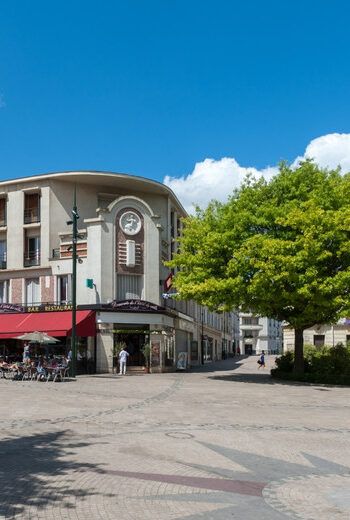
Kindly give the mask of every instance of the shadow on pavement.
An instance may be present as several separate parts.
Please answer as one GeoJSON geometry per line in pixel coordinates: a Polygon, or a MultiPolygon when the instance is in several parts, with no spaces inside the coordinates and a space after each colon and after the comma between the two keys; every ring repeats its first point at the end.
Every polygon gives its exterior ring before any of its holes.
{"type": "MultiPolygon", "coordinates": [[[[216,380],[220,381],[237,382],[243,383],[264,384],[271,385],[294,386],[298,386],[315,387],[316,390],[326,391],[326,389],[316,387],[325,386],[316,383],[312,383],[299,381],[291,381],[274,378],[271,377],[269,372],[264,373],[260,372],[258,373],[239,373],[220,376],[221,375],[213,376],[209,376],[208,379],[216,380]]],[[[330,387],[335,385],[326,385],[330,387]]]]}
{"type": "Polygon", "coordinates": [[[291,381],[272,378],[270,374],[270,368],[258,369],[255,364],[253,365],[249,362],[250,360],[254,361],[258,359],[258,356],[253,356],[241,355],[241,356],[213,362],[196,367],[191,367],[191,372],[198,373],[214,373],[226,372],[226,374],[209,375],[208,379],[220,381],[235,382],[258,384],[278,385],[287,386],[318,386],[320,385],[310,383],[295,381],[291,381]],[[235,372],[244,365],[246,365],[246,371],[235,372]]]}
{"type": "Polygon", "coordinates": [[[92,464],[82,465],[67,459],[74,449],[88,445],[84,443],[72,443],[67,432],[56,432],[6,439],[0,442],[0,457],[1,462],[0,471],[0,518],[12,518],[23,513],[28,508],[42,508],[59,501],[62,508],[74,508],[74,503],[77,497],[85,497],[92,494],[96,495],[95,491],[72,489],[69,484],[74,477],[70,474],[85,468],[94,470],[96,466],[92,464]],[[58,488],[55,485],[55,480],[62,475],[67,475],[65,483],[58,488]]]}
{"type": "Polygon", "coordinates": [[[245,359],[250,357],[242,354],[241,356],[213,362],[206,363],[202,365],[198,366],[191,366],[191,372],[199,372],[204,373],[225,371],[236,370],[242,365],[245,359]]]}
{"type": "Polygon", "coordinates": [[[291,382],[282,380],[272,379],[268,371],[264,373],[243,373],[233,374],[221,376],[209,376],[209,379],[225,381],[233,382],[254,383],[256,384],[285,385],[295,384],[295,382],[291,382]]]}

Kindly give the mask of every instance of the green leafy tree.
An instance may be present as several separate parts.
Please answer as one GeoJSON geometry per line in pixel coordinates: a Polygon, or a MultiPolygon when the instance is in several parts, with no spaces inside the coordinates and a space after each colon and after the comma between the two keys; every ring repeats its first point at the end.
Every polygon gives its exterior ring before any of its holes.
{"type": "Polygon", "coordinates": [[[320,168],[310,160],[306,160],[293,169],[285,161],[280,164],[279,173],[269,181],[248,176],[242,186],[234,192],[225,205],[214,201],[204,210],[197,209],[196,214],[183,220],[185,225],[179,251],[167,265],[178,269],[174,282],[181,299],[192,299],[212,309],[238,308],[285,322],[295,329],[295,341],[294,372],[303,373],[303,331],[317,323],[331,323],[349,311],[350,271],[350,175],[342,176],[338,170],[329,171],[320,168]]]}

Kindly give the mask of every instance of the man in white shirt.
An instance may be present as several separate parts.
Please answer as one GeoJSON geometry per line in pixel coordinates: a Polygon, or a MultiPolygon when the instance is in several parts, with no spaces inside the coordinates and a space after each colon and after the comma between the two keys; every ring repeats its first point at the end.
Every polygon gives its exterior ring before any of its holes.
{"type": "Polygon", "coordinates": [[[120,368],[119,375],[126,375],[126,366],[127,358],[129,355],[129,353],[123,348],[122,348],[119,354],[119,360],[120,368]]]}

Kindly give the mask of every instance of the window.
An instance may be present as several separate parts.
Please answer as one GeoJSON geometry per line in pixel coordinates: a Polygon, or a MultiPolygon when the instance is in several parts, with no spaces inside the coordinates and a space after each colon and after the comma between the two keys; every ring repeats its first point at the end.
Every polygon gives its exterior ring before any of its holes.
{"type": "Polygon", "coordinates": [[[40,265],[40,236],[26,236],[26,244],[24,260],[24,266],[26,267],[31,266],[40,265]]]}
{"type": "Polygon", "coordinates": [[[0,269],[6,269],[7,265],[7,251],[6,240],[0,240],[0,269]]]}
{"type": "Polygon", "coordinates": [[[41,304],[40,291],[40,283],[39,278],[34,278],[36,279],[30,279],[26,280],[26,304],[29,305],[41,304]]]}
{"type": "Polygon", "coordinates": [[[59,276],[57,279],[57,299],[59,303],[63,304],[67,303],[71,301],[71,293],[70,280],[70,276],[66,275],[64,276],[59,276]]]}
{"type": "Polygon", "coordinates": [[[117,280],[117,300],[141,299],[142,295],[142,280],[143,280],[142,276],[136,275],[118,275],[117,280]]]}
{"type": "Polygon", "coordinates": [[[316,347],[320,347],[324,346],[325,342],[325,335],[314,335],[314,346],[316,347]]]}
{"type": "Polygon", "coordinates": [[[27,224],[40,222],[40,196],[38,192],[33,194],[25,194],[24,215],[24,223],[27,224]]]}
{"type": "Polygon", "coordinates": [[[8,303],[9,301],[9,284],[7,280],[5,281],[0,281],[0,303],[8,303]]]}
{"type": "Polygon", "coordinates": [[[6,199],[2,197],[1,199],[0,197],[0,226],[6,226],[7,222],[6,209],[6,199]]]}

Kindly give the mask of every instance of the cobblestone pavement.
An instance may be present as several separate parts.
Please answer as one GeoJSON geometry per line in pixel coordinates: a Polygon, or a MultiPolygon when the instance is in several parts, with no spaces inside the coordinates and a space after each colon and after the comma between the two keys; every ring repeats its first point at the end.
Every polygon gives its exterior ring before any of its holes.
{"type": "Polygon", "coordinates": [[[350,399],[350,388],[282,383],[271,380],[268,375],[274,359],[268,356],[266,369],[258,371],[255,357],[220,362],[185,373],[121,376],[84,376],[62,383],[0,380],[1,403],[0,430],[0,518],[32,519],[197,520],[201,519],[272,520],[294,519],[337,520],[350,518],[350,399]]]}

